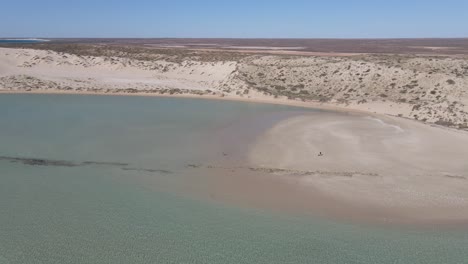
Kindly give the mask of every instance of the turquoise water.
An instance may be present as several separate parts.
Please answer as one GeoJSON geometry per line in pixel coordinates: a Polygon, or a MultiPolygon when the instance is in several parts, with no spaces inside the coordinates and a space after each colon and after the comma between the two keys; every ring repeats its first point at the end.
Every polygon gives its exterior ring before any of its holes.
{"type": "Polygon", "coordinates": [[[266,116],[270,113],[284,112],[295,113],[297,109],[280,106],[198,100],[159,98],[45,95],[0,95],[0,156],[5,158],[0,161],[0,263],[468,263],[468,230],[438,231],[367,227],[249,209],[189,198],[165,188],[150,188],[138,180],[138,173],[146,174],[162,184],[173,179],[177,182],[191,177],[183,169],[186,164],[212,158],[219,149],[206,143],[217,137],[216,133],[253,116],[266,116]],[[33,165],[24,159],[12,160],[5,157],[41,158],[47,166],[33,165]],[[123,167],[150,169],[155,171],[125,171],[123,167]],[[91,161],[95,163],[82,166],[83,161],[91,161]],[[51,161],[66,161],[69,163],[55,163],[51,161]]]}
{"type": "Polygon", "coordinates": [[[0,39],[0,44],[10,44],[19,43],[19,44],[26,43],[24,44],[31,43],[38,43],[45,42],[42,40],[24,39],[0,39]]]}

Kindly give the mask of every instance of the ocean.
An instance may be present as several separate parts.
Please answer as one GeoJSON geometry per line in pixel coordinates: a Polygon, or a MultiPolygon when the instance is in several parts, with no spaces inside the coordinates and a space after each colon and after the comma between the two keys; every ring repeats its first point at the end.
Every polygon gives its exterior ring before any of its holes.
{"type": "Polygon", "coordinates": [[[44,42],[44,40],[32,39],[0,39],[0,44],[21,44],[36,43],[40,43],[44,42]]]}
{"type": "Polygon", "coordinates": [[[198,176],[208,171],[194,171],[196,167],[212,164],[244,163],[243,153],[258,132],[273,124],[279,118],[315,110],[307,110],[285,106],[225,101],[147,97],[68,95],[12,95],[0,94],[0,263],[266,263],[468,263],[468,230],[441,230],[371,226],[334,221],[308,215],[296,215],[252,207],[246,207],[200,196],[190,189],[196,183],[198,190],[210,190],[210,177],[198,176]],[[232,161],[223,161],[225,154],[233,157],[232,161]]]}

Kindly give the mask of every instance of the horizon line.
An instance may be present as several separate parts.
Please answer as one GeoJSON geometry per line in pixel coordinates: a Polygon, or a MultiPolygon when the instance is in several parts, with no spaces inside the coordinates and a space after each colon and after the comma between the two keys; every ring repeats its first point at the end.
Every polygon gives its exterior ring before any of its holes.
{"type": "Polygon", "coordinates": [[[244,39],[281,40],[281,39],[288,40],[292,39],[299,40],[393,40],[416,39],[468,39],[468,36],[464,37],[359,37],[355,38],[341,37],[330,37],[326,38],[322,37],[290,37],[292,38],[284,37],[0,37],[0,39],[6,40],[19,39],[41,39],[45,40],[74,39],[244,39]]]}

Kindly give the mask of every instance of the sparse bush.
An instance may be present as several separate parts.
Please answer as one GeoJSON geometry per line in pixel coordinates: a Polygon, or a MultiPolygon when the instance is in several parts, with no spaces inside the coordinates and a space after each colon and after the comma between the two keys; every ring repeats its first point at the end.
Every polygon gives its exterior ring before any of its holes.
{"type": "Polygon", "coordinates": [[[439,120],[435,122],[435,124],[443,126],[453,126],[455,125],[452,121],[448,120],[440,119],[439,120]]]}

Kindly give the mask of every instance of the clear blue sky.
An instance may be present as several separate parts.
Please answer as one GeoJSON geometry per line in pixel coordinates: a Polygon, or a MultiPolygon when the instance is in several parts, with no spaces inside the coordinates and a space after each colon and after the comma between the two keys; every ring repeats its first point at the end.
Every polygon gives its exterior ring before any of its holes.
{"type": "Polygon", "coordinates": [[[219,37],[242,38],[384,38],[407,37],[468,37],[468,0],[325,0],[319,1],[307,0],[249,0],[136,0],[132,1],[112,0],[2,0],[0,7],[1,16],[0,37],[219,37]]]}

